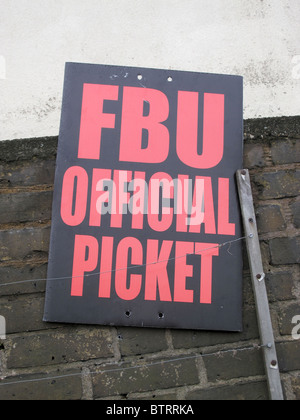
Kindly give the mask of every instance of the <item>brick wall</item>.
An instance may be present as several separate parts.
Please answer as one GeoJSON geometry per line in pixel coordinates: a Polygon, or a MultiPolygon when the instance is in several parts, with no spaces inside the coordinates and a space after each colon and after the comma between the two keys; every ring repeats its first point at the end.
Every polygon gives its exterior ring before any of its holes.
{"type": "MultiPolygon", "coordinates": [[[[47,324],[42,322],[45,286],[45,281],[32,281],[18,284],[14,282],[42,279],[46,277],[51,219],[51,209],[57,138],[0,142],[0,282],[7,285],[0,287],[0,315],[7,319],[7,338],[0,342],[0,399],[166,399],[267,399],[268,395],[259,338],[247,258],[245,258],[244,283],[244,332],[240,334],[187,331],[117,328],[47,324]]],[[[245,121],[245,167],[250,168],[254,194],[273,323],[285,396],[288,399],[300,399],[300,342],[292,338],[292,318],[300,313],[300,117],[245,121]]]]}

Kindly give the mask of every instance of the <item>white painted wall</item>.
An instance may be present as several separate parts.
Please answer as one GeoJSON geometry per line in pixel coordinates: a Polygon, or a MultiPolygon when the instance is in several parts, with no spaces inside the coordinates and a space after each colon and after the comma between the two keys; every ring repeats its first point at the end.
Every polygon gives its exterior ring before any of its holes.
{"type": "Polygon", "coordinates": [[[64,68],[64,63],[68,61],[161,68],[242,75],[245,79],[245,118],[300,115],[300,0],[295,0],[0,0],[0,140],[58,135],[64,68]]]}

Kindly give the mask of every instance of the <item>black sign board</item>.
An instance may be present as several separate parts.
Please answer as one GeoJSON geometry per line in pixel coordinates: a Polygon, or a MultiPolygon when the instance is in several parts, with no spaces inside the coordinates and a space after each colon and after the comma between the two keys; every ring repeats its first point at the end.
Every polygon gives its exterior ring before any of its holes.
{"type": "Polygon", "coordinates": [[[55,322],[148,327],[240,331],[242,327],[242,244],[238,240],[242,235],[235,172],[242,167],[243,132],[242,77],[175,71],[68,63],[66,69],[54,195],[52,229],[44,321],[55,322]]]}

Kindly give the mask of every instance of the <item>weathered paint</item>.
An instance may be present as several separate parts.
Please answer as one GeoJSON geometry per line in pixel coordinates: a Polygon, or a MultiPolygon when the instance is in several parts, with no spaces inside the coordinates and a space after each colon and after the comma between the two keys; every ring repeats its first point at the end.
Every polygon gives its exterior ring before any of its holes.
{"type": "Polygon", "coordinates": [[[44,0],[0,0],[0,140],[57,135],[59,128],[64,67],[65,61],[172,69],[242,75],[245,80],[245,118],[299,115],[300,103],[300,5],[299,0],[189,0],[89,0],[86,4],[80,0],[47,0],[46,5],[44,0]]]}

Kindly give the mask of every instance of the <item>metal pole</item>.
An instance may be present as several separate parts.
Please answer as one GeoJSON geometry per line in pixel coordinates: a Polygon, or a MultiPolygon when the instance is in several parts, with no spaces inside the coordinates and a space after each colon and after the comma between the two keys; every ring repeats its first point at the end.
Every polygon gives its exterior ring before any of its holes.
{"type": "Polygon", "coordinates": [[[249,171],[244,169],[237,172],[237,176],[238,188],[246,238],[247,249],[251,272],[252,281],[255,298],[258,321],[264,356],[265,366],[268,382],[270,396],[272,400],[284,400],[276,350],[272,325],[268,299],[265,282],[265,273],[264,273],[255,213],[251,185],[249,171]]]}

